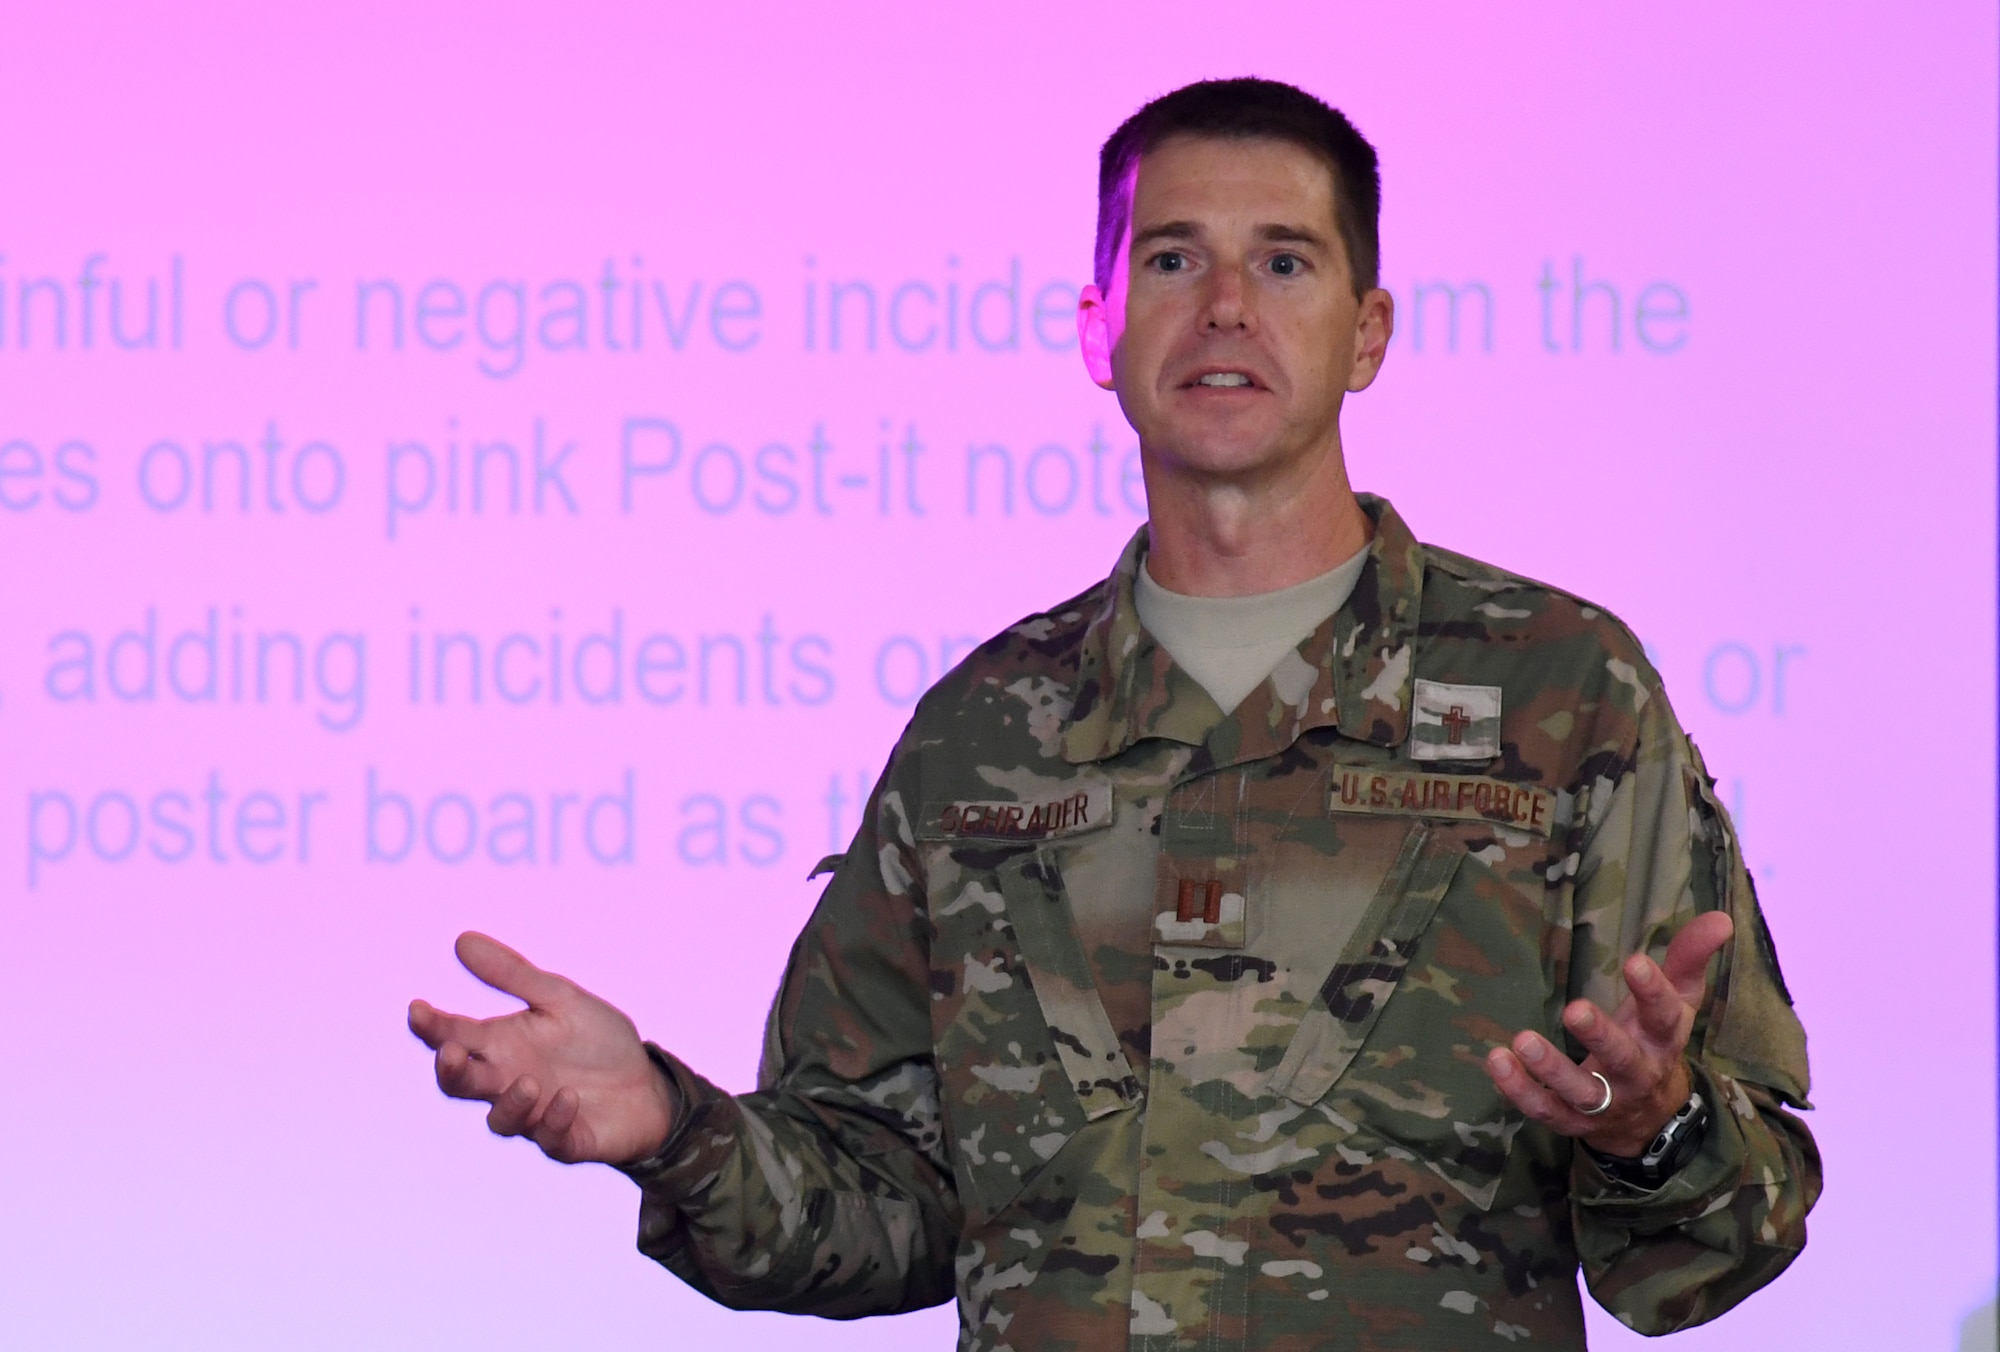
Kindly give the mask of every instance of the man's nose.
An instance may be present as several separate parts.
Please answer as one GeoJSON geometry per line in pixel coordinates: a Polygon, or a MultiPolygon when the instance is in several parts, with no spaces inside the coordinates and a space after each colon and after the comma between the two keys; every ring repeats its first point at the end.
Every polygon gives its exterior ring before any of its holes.
{"type": "Polygon", "coordinates": [[[1221,266],[1209,271],[1202,321],[1204,330],[1250,330],[1254,328],[1254,311],[1248,286],[1241,267],[1221,266]]]}

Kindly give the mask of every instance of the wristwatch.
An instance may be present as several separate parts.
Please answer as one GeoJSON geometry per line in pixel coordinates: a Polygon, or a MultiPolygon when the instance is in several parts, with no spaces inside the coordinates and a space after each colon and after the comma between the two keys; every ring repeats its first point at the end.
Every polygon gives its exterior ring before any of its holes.
{"type": "Polygon", "coordinates": [[[1655,1136],[1643,1154],[1635,1157],[1609,1155],[1580,1142],[1601,1170],[1615,1180],[1648,1191],[1657,1190],[1698,1152],[1709,1121],[1709,1111],[1700,1093],[1695,1090],[1686,1103],[1655,1136]]]}

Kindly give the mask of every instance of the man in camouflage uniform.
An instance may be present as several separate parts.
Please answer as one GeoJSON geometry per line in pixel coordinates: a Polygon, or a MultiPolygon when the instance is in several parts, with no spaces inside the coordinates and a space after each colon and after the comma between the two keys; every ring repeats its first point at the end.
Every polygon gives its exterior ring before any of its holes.
{"type": "Polygon", "coordinates": [[[1799,1250],[1821,1175],[1810,1135],[1784,1105],[1806,1106],[1805,1046],[1727,819],[1640,646],[1616,620],[1572,596],[1416,541],[1388,503],[1348,491],[1336,433],[1340,396],[1373,379],[1392,315],[1373,278],[1373,155],[1339,116],[1294,90],[1249,81],[1191,87],[1148,106],[1107,145],[1098,283],[1084,294],[1084,358],[1139,428],[1153,514],[1106,582],[995,637],[923,698],[794,952],[771,1019],[757,1093],[731,1097],[638,1036],[618,1012],[479,935],[459,942],[466,965],[531,1006],[483,1023],[412,1006],[446,1092],[490,1101],[493,1130],[529,1136],[556,1158],[618,1162],[642,1187],[641,1248],[724,1304],[843,1317],[958,1301],[962,1348],[1460,1348],[1507,1343],[1582,1346],[1578,1266],[1594,1297],[1634,1329],[1663,1333],[1714,1317],[1777,1274],[1799,1250]],[[1227,712],[1140,621],[1142,575],[1210,596],[1271,591],[1353,555],[1353,592],[1227,712]]]}

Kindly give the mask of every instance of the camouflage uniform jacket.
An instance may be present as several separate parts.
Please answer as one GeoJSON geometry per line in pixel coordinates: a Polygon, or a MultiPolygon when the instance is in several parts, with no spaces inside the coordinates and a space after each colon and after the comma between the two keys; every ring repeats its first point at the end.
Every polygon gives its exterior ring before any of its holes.
{"type": "Polygon", "coordinates": [[[1805,1045],[1725,815],[1640,646],[1616,620],[1571,596],[1415,541],[1385,501],[1363,498],[1377,531],[1354,596],[1226,718],[1140,626],[1132,600],[1143,530],[1109,581],[994,638],[925,696],[871,799],[864,824],[794,949],[772,1016],[758,1091],[731,1097],[659,1052],[685,1106],[671,1140],[632,1174],[643,1187],[640,1247],[703,1292],[730,1305],[852,1318],[958,1300],[961,1349],[1583,1347],[1578,1266],[1595,1298],[1636,1330],[1659,1334],[1712,1318],[1779,1273],[1800,1249],[1821,1176],[1812,1137],[1782,1105],[1807,1106],[1805,1045]],[[1615,1008],[1628,953],[1661,954],[1679,924],[1715,907],[1733,914],[1737,938],[1717,959],[1688,1053],[1696,1085],[1716,1110],[1700,1154],[1654,1193],[1610,1181],[1578,1147],[1513,1111],[1482,1068],[1485,1053],[1523,1027],[1563,1039],[1558,1012],[1579,995],[1615,1008]]]}

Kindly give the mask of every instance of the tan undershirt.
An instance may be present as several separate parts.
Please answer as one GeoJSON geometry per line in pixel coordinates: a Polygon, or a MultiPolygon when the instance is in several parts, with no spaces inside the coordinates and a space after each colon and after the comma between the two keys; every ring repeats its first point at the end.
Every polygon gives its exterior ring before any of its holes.
{"type": "Polygon", "coordinates": [[[1304,582],[1275,591],[1240,597],[1195,597],[1169,591],[1154,581],[1143,560],[1136,582],[1135,601],[1140,621],[1176,662],[1208,692],[1225,715],[1229,713],[1271,673],[1281,658],[1311,634],[1349,598],[1367,559],[1366,546],[1338,566],[1304,582]]]}

